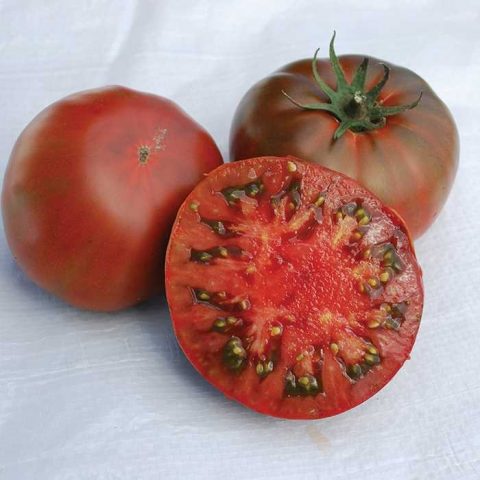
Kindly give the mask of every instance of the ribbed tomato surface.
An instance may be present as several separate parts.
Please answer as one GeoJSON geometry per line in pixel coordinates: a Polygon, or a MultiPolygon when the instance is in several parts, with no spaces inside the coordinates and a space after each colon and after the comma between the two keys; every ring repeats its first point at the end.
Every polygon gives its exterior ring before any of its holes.
{"type": "MultiPolygon", "coordinates": [[[[347,131],[340,139],[334,140],[334,134],[340,123],[330,112],[318,110],[305,110],[292,103],[282,92],[283,90],[302,105],[329,101],[315,82],[312,73],[311,60],[305,59],[286,65],[253,86],[245,95],[238,107],[231,127],[230,157],[235,160],[265,155],[295,155],[348,175],[377,195],[385,205],[395,209],[404,219],[414,239],[423,234],[438,216],[449,194],[457,171],[459,151],[458,133],[453,119],[447,107],[424,80],[412,71],[372,57],[367,57],[370,61],[365,83],[366,90],[373,88],[384,76],[384,64],[390,68],[390,77],[377,98],[380,105],[386,107],[413,102],[422,93],[421,101],[414,109],[387,118],[384,127],[372,131],[360,132],[347,131]]],[[[338,58],[347,81],[351,82],[364,57],[357,55],[343,55],[338,58]]],[[[337,82],[328,59],[318,59],[317,66],[320,76],[335,90],[337,82]]]]}

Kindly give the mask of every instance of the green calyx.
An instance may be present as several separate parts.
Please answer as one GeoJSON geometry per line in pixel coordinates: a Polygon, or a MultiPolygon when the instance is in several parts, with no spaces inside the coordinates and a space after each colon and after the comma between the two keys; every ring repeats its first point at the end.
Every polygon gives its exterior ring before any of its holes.
{"type": "Polygon", "coordinates": [[[389,106],[383,106],[378,98],[381,91],[389,78],[390,68],[383,64],[384,74],[383,78],[369,90],[365,92],[365,82],[369,59],[365,58],[358,67],[350,84],[346,80],[344,73],[334,49],[335,31],[330,43],[329,54],[331,65],[337,81],[337,90],[333,89],[320,77],[317,66],[317,56],[320,49],[317,49],[312,61],[312,69],[314,78],[321,91],[330,98],[328,103],[321,103],[301,104],[294,99],[286,92],[281,91],[294,105],[306,110],[320,110],[328,112],[336,117],[340,123],[334,134],[334,139],[338,139],[348,130],[355,132],[361,132],[370,131],[381,128],[386,125],[386,117],[398,114],[416,107],[422,96],[422,92],[415,101],[407,105],[389,106]]]}

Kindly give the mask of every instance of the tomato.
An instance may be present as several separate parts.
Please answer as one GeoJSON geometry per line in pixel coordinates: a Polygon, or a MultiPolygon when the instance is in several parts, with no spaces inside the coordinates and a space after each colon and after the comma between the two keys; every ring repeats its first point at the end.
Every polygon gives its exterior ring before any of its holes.
{"type": "Polygon", "coordinates": [[[278,417],[312,419],[334,415],[356,406],[373,395],[387,383],[409,357],[419,326],[423,303],[421,272],[403,221],[369,192],[352,179],[317,165],[293,158],[262,157],[223,165],[212,172],[193,190],[180,209],[172,231],[166,257],[166,291],[175,333],[182,349],[196,369],[210,382],[228,396],[259,412],[278,417]]]}
{"type": "Polygon", "coordinates": [[[204,174],[222,163],[221,155],[208,133],[176,105],[165,98],[115,86],[74,94],[47,107],[27,126],[15,144],[4,179],[2,197],[2,213],[8,243],[17,262],[29,277],[40,286],[75,306],[87,309],[110,311],[127,307],[151,296],[161,285],[164,253],[175,214],[183,199],[204,174]]]}
{"type": "Polygon", "coordinates": [[[387,205],[395,209],[405,220],[414,238],[424,233],[437,216],[446,200],[454,180],[458,163],[458,136],[455,124],[447,108],[425,81],[412,71],[374,58],[355,55],[336,56],[332,41],[330,47],[330,61],[326,59],[301,60],[284,66],[252,87],[238,105],[231,129],[230,153],[233,160],[265,155],[294,155],[339,171],[355,179],[374,193],[387,205]]]}

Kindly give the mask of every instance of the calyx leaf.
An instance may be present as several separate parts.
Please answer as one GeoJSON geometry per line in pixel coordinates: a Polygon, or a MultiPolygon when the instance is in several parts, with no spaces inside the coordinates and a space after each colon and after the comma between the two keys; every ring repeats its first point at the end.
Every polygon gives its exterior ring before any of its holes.
{"type": "Polygon", "coordinates": [[[365,82],[369,61],[366,56],[358,67],[350,84],[346,80],[344,72],[335,51],[334,44],[336,34],[334,31],[329,48],[329,54],[330,62],[336,78],[336,90],[330,87],[321,77],[318,70],[317,59],[319,49],[316,50],[312,60],[312,71],[315,81],[323,93],[329,98],[329,102],[303,104],[297,101],[286,92],[282,91],[289,101],[298,107],[307,110],[322,110],[328,112],[337,118],[339,125],[334,134],[333,139],[338,139],[347,131],[360,132],[371,131],[385,126],[386,117],[398,114],[416,107],[422,98],[422,91],[416,100],[408,104],[395,106],[383,106],[379,100],[379,96],[389,77],[390,71],[389,67],[383,64],[384,74],[381,80],[368,91],[365,91],[365,82]]]}

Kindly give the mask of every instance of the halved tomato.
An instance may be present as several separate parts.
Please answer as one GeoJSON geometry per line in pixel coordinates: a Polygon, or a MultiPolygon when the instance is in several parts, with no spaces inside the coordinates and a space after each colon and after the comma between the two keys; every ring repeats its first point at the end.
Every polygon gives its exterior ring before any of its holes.
{"type": "Polygon", "coordinates": [[[262,157],[224,165],[213,171],[194,189],[180,209],[173,229],[167,253],[166,276],[167,295],[174,327],[180,345],[191,362],[204,377],[228,396],[259,412],[284,418],[311,419],[334,415],[356,406],[373,395],[389,381],[409,356],[419,327],[423,303],[421,272],[403,221],[369,192],[352,179],[314,164],[305,163],[293,157],[262,157]]]}

